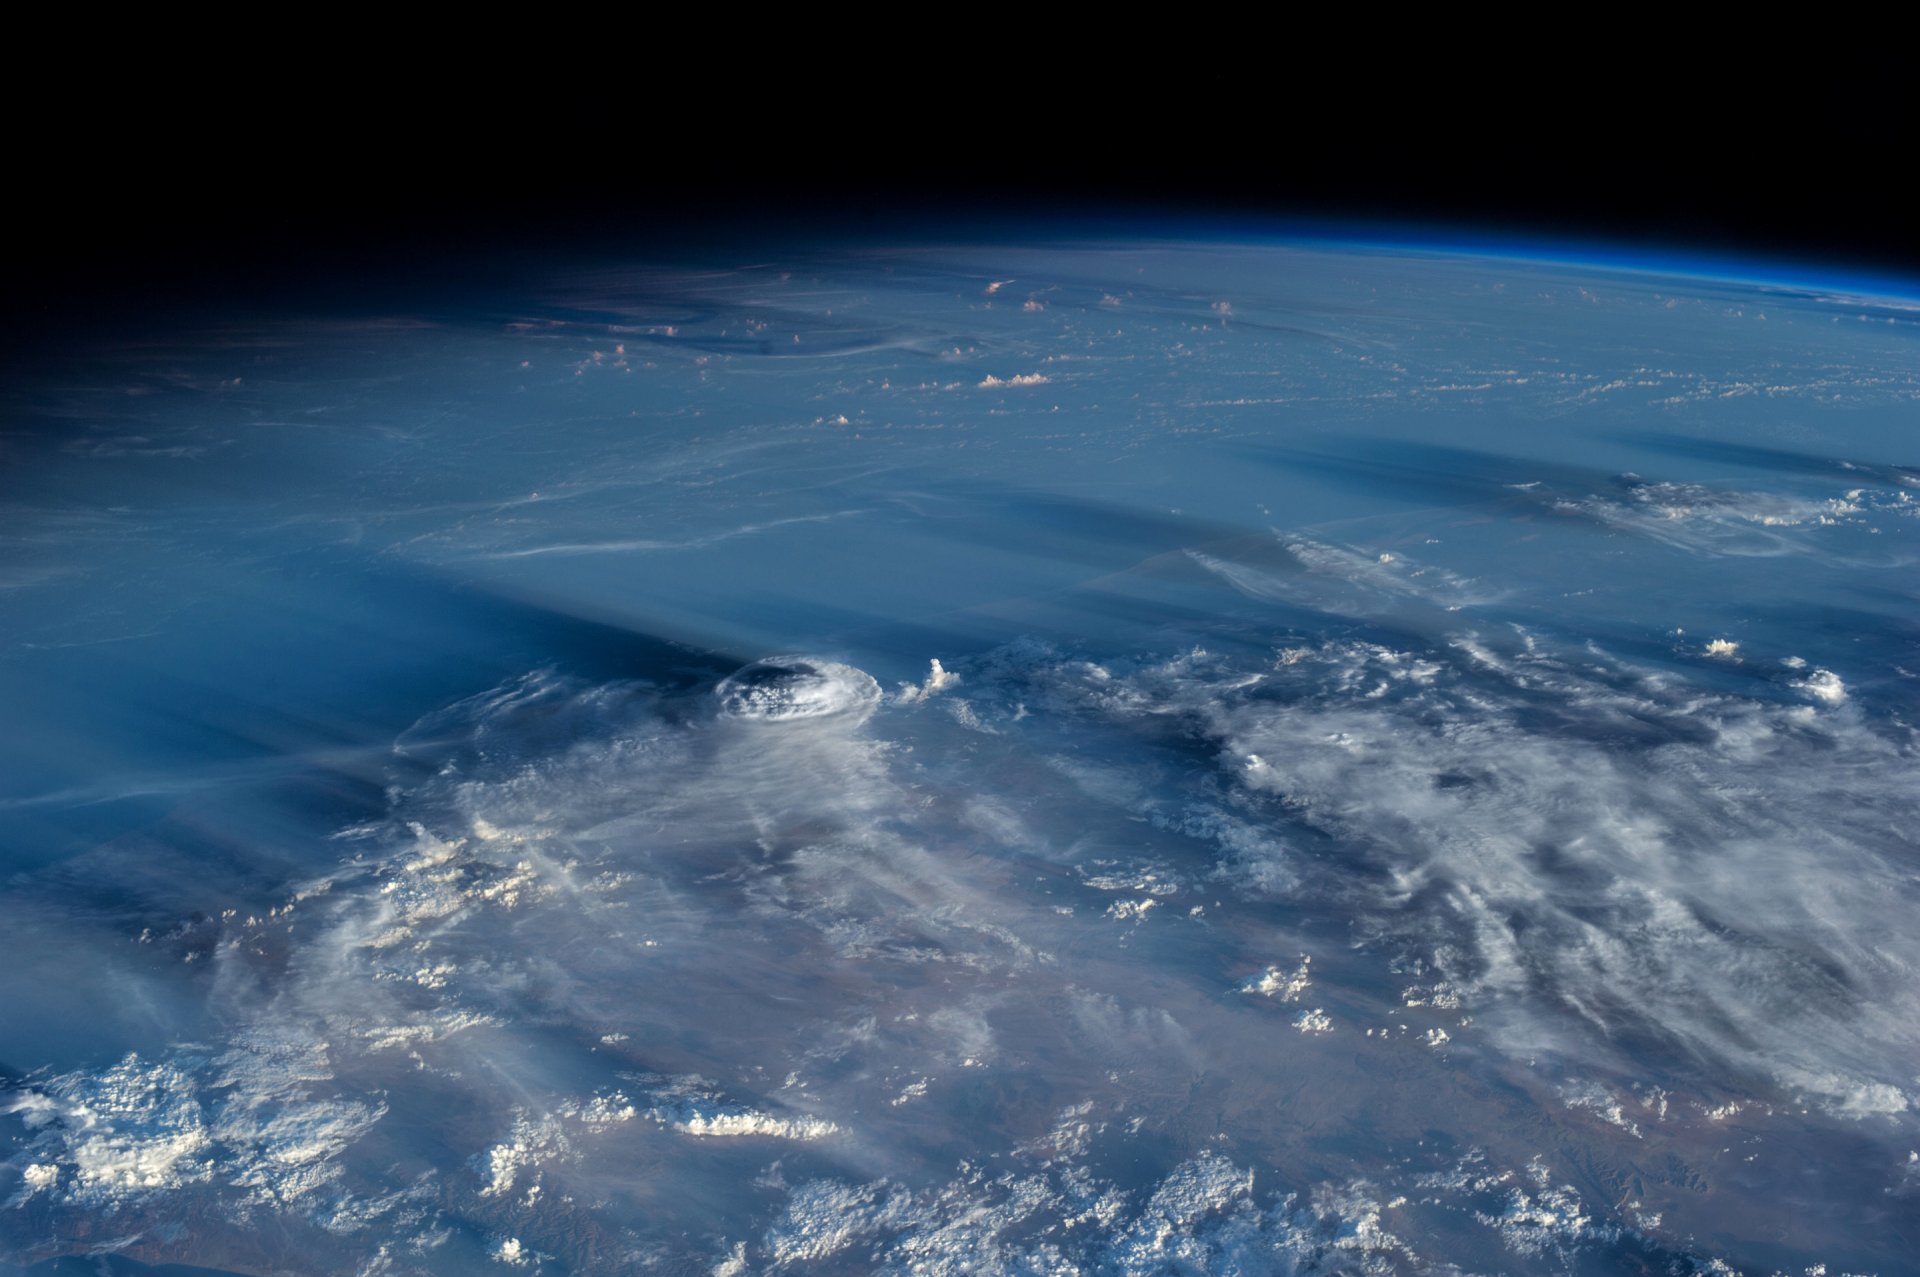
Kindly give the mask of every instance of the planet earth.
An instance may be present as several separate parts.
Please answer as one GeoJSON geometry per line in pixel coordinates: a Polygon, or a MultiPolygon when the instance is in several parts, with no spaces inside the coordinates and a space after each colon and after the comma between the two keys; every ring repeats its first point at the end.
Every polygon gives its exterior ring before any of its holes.
{"type": "Polygon", "coordinates": [[[0,650],[0,1264],[21,1273],[442,1274],[1892,1274],[1920,1272],[1920,446],[1920,288],[1754,264],[1143,231],[1139,236],[796,244],[779,254],[572,261],[392,307],[254,310],[73,343],[7,379],[0,650]]]}

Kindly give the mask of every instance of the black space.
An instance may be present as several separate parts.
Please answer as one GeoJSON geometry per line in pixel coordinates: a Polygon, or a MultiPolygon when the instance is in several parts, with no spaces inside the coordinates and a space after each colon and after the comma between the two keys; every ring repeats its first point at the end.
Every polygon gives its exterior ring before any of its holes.
{"type": "MultiPolygon", "coordinates": [[[[1405,42],[1392,54],[1301,38],[1279,46],[1220,30],[1136,33],[1128,49],[1048,56],[967,44],[927,61],[906,38],[884,72],[851,60],[781,60],[777,47],[735,66],[734,51],[638,45],[626,79],[585,94],[565,62],[481,88],[424,81],[394,65],[337,76],[256,69],[240,81],[215,68],[141,73],[92,114],[17,102],[0,317],[9,353],[180,319],[230,318],[279,307],[428,308],[483,294],[518,269],[611,253],[755,257],[814,235],[854,241],[912,234],[1025,236],[1092,225],[1118,229],[1220,219],[1244,231],[1359,220],[1448,236],[1555,239],[1769,260],[1903,282],[1920,277],[1920,234],[1909,179],[1919,137],[1903,45],[1884,32],[1847,34],[1845,59],[1814,53],[1791,31],[1757,47],[1647,51],[1636,32],[1603,33],[1577,58],[1526,31],[1473,55],[1405,42]]],[[[579,78],[607,80],[606,59],[579,78]]]]}

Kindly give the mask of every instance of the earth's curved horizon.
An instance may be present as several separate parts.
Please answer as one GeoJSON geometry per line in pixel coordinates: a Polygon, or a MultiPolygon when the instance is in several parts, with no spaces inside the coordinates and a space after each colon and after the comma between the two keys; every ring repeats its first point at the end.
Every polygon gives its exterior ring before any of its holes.
{"type": "Polygon", "coordinates": [[[807,245],[744,265],[612,260],[406,312],[256,317],[105,342],[13,377],[5,392],[0,788],[0,1268],[20,1272],[413,1273],[1911,1273],[1920,1246],[1920,787],[1914,784],[1920,689],[1920,303],[1904,283],[1638,253],[1166,238],[807,245]]]}

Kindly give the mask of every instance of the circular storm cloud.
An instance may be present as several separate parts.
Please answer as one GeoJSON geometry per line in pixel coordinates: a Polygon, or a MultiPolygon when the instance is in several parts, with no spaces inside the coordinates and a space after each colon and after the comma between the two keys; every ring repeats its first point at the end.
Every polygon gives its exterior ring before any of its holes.
{"type": "Polygon", "coordinates": [[[752,663],[722,681],[716,689],[723,717],[772,722],[834,718],[863,721],[879,703],[882,693],[878,683],[865,672],[843,664],[797,656],[776,656],[752,663]]]}

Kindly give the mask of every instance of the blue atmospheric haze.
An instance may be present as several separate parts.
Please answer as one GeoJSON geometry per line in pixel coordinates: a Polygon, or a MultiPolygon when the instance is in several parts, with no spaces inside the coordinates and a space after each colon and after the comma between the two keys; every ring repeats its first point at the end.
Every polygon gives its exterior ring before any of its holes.
{"type": "Polygon", "coordinates": [[[1912,1274],[1920,1248],[1920,606],[1920,288],[1695,261],[1380,242],[1245,242],[1215,237],[796,247],[758,264],[606,261],[403,313],[290,315],[167,329],[70,350],[6,385],[0,532],[0,1265],[27,1272],[802,1274],[1912,1274]]]}

